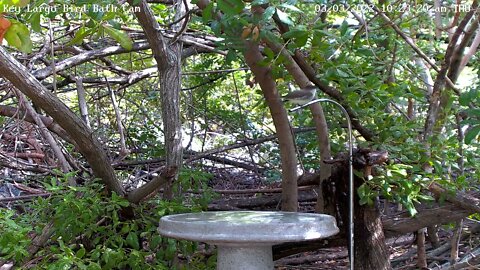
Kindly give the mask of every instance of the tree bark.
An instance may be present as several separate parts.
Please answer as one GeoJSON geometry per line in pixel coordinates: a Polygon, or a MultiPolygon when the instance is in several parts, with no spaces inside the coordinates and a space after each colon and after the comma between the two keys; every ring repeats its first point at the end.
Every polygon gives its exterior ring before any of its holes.
{"type": "MultiPolygon", "coordinates": [[[[360,199],[356,191],[361,185],[365,183],[367,177],[371,175],[373,166],[384,163],[388,157],[387,152],[383,151],[373,151],[366,149],[358,149],[353,154],[353,166],[356,172],[362,172],[363,178],[358,174],[354,173],[354,212],[354,250],[348,250],[353,253],[355,258],[354,265],[356,270],[361,270],[380,269],[378,270],[390,269],[389,253],[386,246],[384,233],[377,200],[372,206],[364,205],[360,205],[360,199]]],[[[341,231],[346,239],[349,239],[349,226],[350,222],[349,215],[350,206],[348,202],[349,194],[349,156],[345,154],[338,159],[338,163],[332,171],[332,176],[325,183],[330,191],[326,197],[339,211],[336,217],[341,231]]]]}
{"type": "Polygon", "coordinates": [[[371,206],[363,206],[355,205],[355,225],[354,229],[355,241],[355,270],[387,270],[391,269],[389,258],[389,251],[386,244],[379,212],[377,205],[371,206]]]}
{"type": "MultiPolygon", "coordinates": [[[[180,113],[181,68],[182,43],[177,40],[172,42],[164,38],[160,31],[160,27],[146,1],[142,0],[136,6],[140,7],[140,12],[134,12],[145,33],[151,47],[158,66],[162,114],[162,119],[164,127],[164,138],[166,154],[166,163],[167,169],[172,168],[176,169],[175,177],[170,178],[165,188],[164,196],[168,199],[172,199],[173,195],[173,184],[178,178],[178,173],[182,164],[182,156],[183,152],[180,113]]],[[[176,20],[182,17],[185,11],[184,1],[177,1],[176,6],[176,20]]],[[[174,25],[174,29],[180,33],[184,20],[180,20],[177,24],[174,25]]],[[[130,6],[137,2],[129,0],[130,6]]]]}
{"type": "Polygon", "coordinates": [[[124,195],[124,191],[116,177],[114,171],[106,154],[103,150],[103,146],[100,142],[91,132],[81,118],[76,115],[61,101],[52,93],[48,90],[36,79],[29,73],[27,69],[8,53],[4,48],[0,47],[0,76],[10,81],[19,90],[31,99],[38,106],[50,115],[68,134],[76,143],[80,152],[86,159],[90,165],[96,177],[101,178],[110,190],[115,192],[122,196],[124,195]]]}
{"type": "Polygon", "coordinates": [[[452,56],[455,54],[457,43],[465,28],[467,24],[475,13],[478,5],[477,1],[473,1],[472,6],[472,10],[467,13],[455,32],[448,46],[445,54],[445,58],[440,70],[438,73],[434,84],[433,91],[429,99],[429,106],[425,123],[423,140],[426,144],[427,149],[426,154],[429,155],[430,151],[430,141],[433,135],[434,128],[437,123],[439,115],[441,111],[441,100],[442,94],[444,90],[446,82],[449,78],[447,75],[447,73],[451,67],[452,60],[452,56]]]}
{"type": "Polygon", "coordinates": [[[425,241],[425,234],[426,228],[421,228],[421,229],[417,231],[417,267],[423,270],[427,268],[427,263],[425,241]]]}
{"type": "Polygon", "coordinates": [[[280,153],[282,165],[282,210],[287,211],[297,211],[298,207],[297,202],[298,198],[297,181],[297,163],[298,163],[293,136],[290,126],[288,117],[282,103],[272,76],[270,69],[260,64],[264,59],[258,47],[258,45],[250,41],[246,41],[246,50],[244,53],[245,59],[259,83],[266,101],[269,107],[276,130],[279,142],[280,153]]]}
{"type": "Polygon", "coordinates": [[[91,128],[90,123],[88,111],[88,107],[86,101],[86,95],[85,90],[83,84],[83,79],[77,76],[76,80],[77,92],[79,108],[81,116],[83,120],[86,124],[88,128],[91,128]]]}
{"type": "MultiPolygon", "coordinates": [[[[320,180],[319,187],[320,185],[319,195],[317,200],[316,211],[324,213],[333,214],[335,209],[325,209],[322,187],[322,182],[330,177],[331,173],[331,165],[323,161],[331,159],[331,155],[328,131],[328,127],[322,107],[319,102],[309,106],[315,126],[318,144],[319,144],[320,158],[320,180]]],[[[309,80],[290,54],[290,53],[281,46],[271,41],[266,40],[268,46],[277,54],[281,54],[286,58],[285,67],[300,87],[304,87],[311,83],[309,80]]]]}

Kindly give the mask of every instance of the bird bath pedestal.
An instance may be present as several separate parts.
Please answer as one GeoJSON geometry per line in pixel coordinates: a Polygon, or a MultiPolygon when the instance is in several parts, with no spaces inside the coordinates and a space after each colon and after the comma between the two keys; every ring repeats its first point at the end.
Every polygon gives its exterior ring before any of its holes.
{"type": "Polygon", "coordinates": [[[330,215],[289,212],[238,211],[227,211],[223,212],[205,212],[173,215],[161,217],[159,227],[160,234],[169,237],[204,242],[218,246],[217,265],[217,270],[272,270],[274,267],[272,255],[272,245],[280,243],[325,238],[338,233],[335,219],[330,215]]]}

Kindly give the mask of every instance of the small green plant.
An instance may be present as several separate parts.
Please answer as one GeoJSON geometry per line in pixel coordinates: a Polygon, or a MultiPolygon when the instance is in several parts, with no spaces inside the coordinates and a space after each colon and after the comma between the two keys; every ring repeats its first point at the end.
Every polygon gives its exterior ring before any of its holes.
{"type": "Polygon", "coordinates": [[[190,200],[188,207],[180,202],[152,201],[139,205],[132,205],[124,198],[115,193],[107,194],[103,185],[95,181],[89,182],[87,186],[70,187],[64,184],[71,175],[62,177],[51,177],[44,182],[45,187],[52,195],[48,198],[40,198],[27,205],[30,214],[18,215],[12,210],[0,209],[0,260],[13,260],[19,267],[28,255],[27,248],[31,241],[30,237],[32,233],[41,233],[46,224],[53,223],[53,233],[46,245],[38,251],[34,269],[213,269],[207,259],[194,254],[197,247],[195,243],[170,239],[161,237],[157,231],[158,222],[162,215],[202,210],[200,205],[193,205],[190,200]],[[187,260],[186,265],[194,265],[194,268],[170,264],[180,252],[187,260]]]}
{"type": "Polygon", "coordinates": [[[15,212],[12,210],[0,208],[0,258],[6,260],[10,260],[12,259],[16,261],[21,259],[28,255],[27,248],[31,241],[28,237],[28,233],[33,229],[26,221],[26,220],[16,216],[15,212]]]}
{"type": "Polygon", "coordinates": [[[433,201],[432,197],[422,193],[422,188],[427,186],[430,180],[421,176],[422,175],[412,173],[413,166],[401,164],[391,164],[386,165],[382,173],[376,176],[372,177],[358,188],[357,192],[360,198],[360,204],[365,204],[372,205],[377,197],[381,195],[386,199],[394,202],[401,203],[409,212],[412,217],[418,212],[415,208],[415,203],[419,203],[421,201],[433,201]]]}

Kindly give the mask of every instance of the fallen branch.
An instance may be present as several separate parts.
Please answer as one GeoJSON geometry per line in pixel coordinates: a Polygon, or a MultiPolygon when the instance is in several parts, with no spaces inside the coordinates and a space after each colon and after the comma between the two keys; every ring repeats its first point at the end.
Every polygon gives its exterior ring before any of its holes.
{"type": "MultiPolygon", "coordinates": [[[[24,110],[15,107],[4,105],[0,105],[0,115],[4,116],[13,117],[16,119],[22,120],[31,123],[36,124],[32,116],[24,110]]],[[[52,118],[40,115],[40,118],[44,124],[48,129],[56,134],[69,143],[73,143],[73,141],[65,131],[65,130],[58,125],[52,118]]]]}
{"type": "Polygon", "coordinates": [[[5,202],[22,201],[27,201],[32,200],[39,197],[45,197],[43,198],[50,197],[51,195],[51,193],[43,193],[39,194],[23,195],[20,196],[0,198],[0,202],[5,202]]]}
{"type": "Polygon", "coordinates": [[[159,191],[161,186],[168,182],[172,177],[174,177],[178,168],[173,166],[169,168],[166,168],[156,177],[151,181],[140,187],[128,193],[127,198],[129,202],[136,204],[146,200],[154,195],[159,191]]]}
{"type": "Polygon", "coordinates": [[[440,269],[441,270],[458,270],[468,268],[475,269],[479,269],[475,267],[480,264],[480,248],[478,248],[473,251],[467,254],[461,261],[457,263],[452,265],[449,263],[444,264],[440,269]]]}
{"type": "Polygon", "coordinates": [[[447,191],[442,187],[435,183],[433,183],[427,188],[438,197],[445,196],[446,200],[451,202],[455,205],[464,209],[468,210],[472,212],[480,213],[480,200],[470,195],[458,193],[457,194],[453,194],[447,191]]]}

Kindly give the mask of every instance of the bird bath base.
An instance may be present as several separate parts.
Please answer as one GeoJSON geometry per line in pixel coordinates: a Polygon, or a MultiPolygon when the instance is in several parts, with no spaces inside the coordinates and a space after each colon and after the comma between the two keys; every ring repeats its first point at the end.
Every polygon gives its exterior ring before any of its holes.
{"type": "Polygon", "coordinates": [[[173,238],[204,242],[218,246],[217,265],[217,270],[272,270],[274,267],[272,255],[272,246],[277,243],[302,241],[329,237],[339,232],[335,220],[332,216],[320,214],[285,212],[245,211],[226,211],[222,212],[204,212],[173,215],[162,217],[158,229],[161,235],[173,238]]]}

